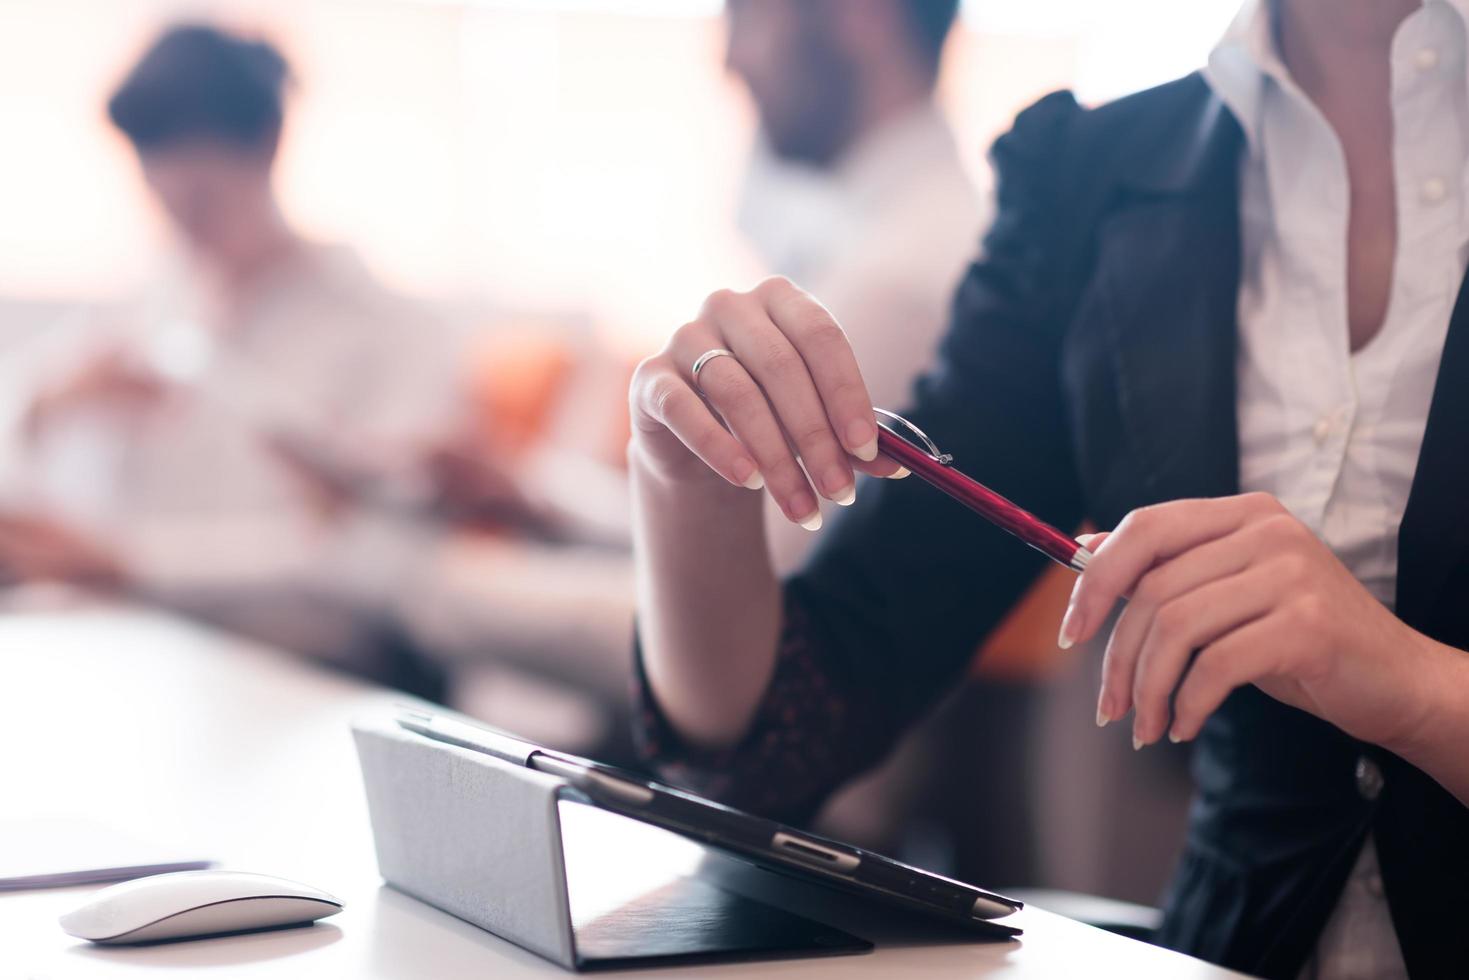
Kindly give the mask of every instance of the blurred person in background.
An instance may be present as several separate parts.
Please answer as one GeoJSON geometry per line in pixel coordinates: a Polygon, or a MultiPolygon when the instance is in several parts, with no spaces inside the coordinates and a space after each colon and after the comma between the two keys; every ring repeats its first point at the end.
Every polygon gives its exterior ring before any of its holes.
{"type": "MultiPolygon", "coordinates": [[[[933,353],[954,287],[985,222],[985,207],[963,166],[955,139],[934,98],[942,52],[956,15],[959,0],[729,0],[726,65],[744,83],[757,109],[760,131],[739,200],[738,224],[773,272],[787,276],[823,299],[844,327],[879,405],[901,404],[911,382],[933,353]]],[[[777,568],[786,573],[799,566],[812,537],[788,522],[772,518],[766,526],[777,568]]]]}
{"type": "Polygon", "coordinates": [[[377,613],[413,571],[437,531],[419,506],[429,475],[427,448],[446,433],[454,410],[456,354],[452,336],[436,318],[380,285],[349,247],[310,242],[289,225],[278,202],[272,177],[283,126],[288,65],[272,45],[205,26],[176,26],[158,37],[110,98],[107,114],[136,149],[143,177],[182,245],[182,256],[130,316],[104,328],[40,382],[24,421],[25,454],[0,522],[0,577],[108,586],[417,690],[436,691],[435,671],[418,663],[377,613]]]}

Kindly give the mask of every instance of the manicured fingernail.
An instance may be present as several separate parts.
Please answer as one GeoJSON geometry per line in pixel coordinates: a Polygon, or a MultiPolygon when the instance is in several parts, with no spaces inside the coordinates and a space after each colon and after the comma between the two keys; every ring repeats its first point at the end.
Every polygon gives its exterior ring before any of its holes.
{"type": "Polygon", "coordinates": [[[1092,542],[1100,535],[1097,533],[1090,533],[1077,536],[1074,540],[1083,547],[1090,549],[1092,542]]]}
{"type": "Polygon", "coordinates": [[[848,444],[854,456],[868,463],[877,457],[877,435],[874,422],[864,419],[859,419],[850,423],[847,433],[848,444]]]}
{"type": "Polygon", "coordinates": [[[800,522],[801,526],[806,529],[813,532],[819,530],[822,526],[823,520],[819,509],[809,518],[800,522]]]}
{"type": "Polygon", "coordinates": [[[843,506],[849,506],[855,499],[855,485],[850,474],[840,469],[833,468],[824,477],[822,485],[828,498],[843,506]]]}
{"type": "Polygon", "coordinates": [[[1074,645],[1076,634],[1076,625],[1074,621],[1076,617],[1076,606],[1069,603],[1060,627],[1057,644],[1060,649],[1064,650],[1069,649],[1074,645]]]}
{"type": "Polygon", "coordinates": [[[787,500],[785,511],[797,523],[805,526],[805,522],[811,520],[813,515],[819,516],[819,506],[817,501],[810,493],[803,491],[798,491],[787,500]]]}
{"type": "Polygon", "coordinates": [[[1135,733],[1132,739],[1132,746],[1135,751],[1140,750],[1145,744],[1135,733]]]}
{"type": "Polygon", "coordinates": [[[1098,728],[1104,728],[1111,720],[1103,708],[1099,706],[1096,715],[1096,723],[1098,728]]]}
{"type": "Polygon", "coordinates": [[[1184,740],[1174,731],[1170,731],[1168,734],[1168,738],[1171,743],[1177,744],[1182,742],[1184,740]]]}
{"type": "Polygon", "coordinates": [[[903,479],[911,475],[911,471],[906,467],[900,466],[897,470],[888,476],[887,479],[895,479],[893,480],[903,479]]]}
{"type": "Polygon", "coordinates": [[[763,477],[758,470],[757,466],[750,459],[740,458],[733,463],[732,468],[736,479],[746,488],[756,490],[763,488],[764,484],[763,477]]]}

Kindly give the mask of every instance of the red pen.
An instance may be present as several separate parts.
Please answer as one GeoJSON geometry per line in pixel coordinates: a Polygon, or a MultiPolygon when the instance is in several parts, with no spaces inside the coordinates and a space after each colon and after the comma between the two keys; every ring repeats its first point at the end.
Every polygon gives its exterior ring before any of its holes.
{"type": "Polygon", "coordinates": [[[879,416],[878,448],[880,452],[909,469],[915,475],[1060,564],[1079,572],[1085,569],[1091,553],[1067,534],[1040,519],[952,466],[952,456],[941,452],[926,434],[902,417],[882,409],[873,409],[879,416]],[[922,447],[898,433],[892,423],[903,426],[922,442],[922,447]]]}

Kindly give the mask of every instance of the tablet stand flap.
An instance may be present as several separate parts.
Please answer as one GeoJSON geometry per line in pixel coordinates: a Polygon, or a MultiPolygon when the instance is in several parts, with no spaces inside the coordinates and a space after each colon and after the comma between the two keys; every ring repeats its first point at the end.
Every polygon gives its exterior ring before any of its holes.
{"type": "Polygon", "coordinates": [[[433,741],[386,721],[353,725],[381,875],[393,887],[566,967],[576,966],[556,801],[563,781],[474,751],[433,741]]]}
{"type": "MultiPolygon", "coordinates": [[[[661,885],[586,915],[594,901],[572,902],[576,895],[597,893],[628,855],[594,827],[588,839],[585,819],[578,819],[574,874],[569,879],[563,814],[592,810],[564,780],[468,749],[427,739],[387,719],[360,722],[352,726],[364,779],[380,874],[395,888],[570,969],[602,969],[673,963],[863,952],[872,944],[842,931],[687,875],[674,875],[661,885]]],[[[592,822],[630,819],[598,810],[592,822]]],[[[638,824],[644,831],[668,832],[638,824]]]]}

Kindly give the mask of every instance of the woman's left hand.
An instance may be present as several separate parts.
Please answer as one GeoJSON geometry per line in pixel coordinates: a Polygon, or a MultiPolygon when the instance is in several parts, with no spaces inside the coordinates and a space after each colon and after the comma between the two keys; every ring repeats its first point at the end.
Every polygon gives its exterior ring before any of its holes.
{"type": "Polygon", "coordinates": [[[1433,656],[1435,643],[1402,623],[1352,576],[1325,544],[1269,494],[1248,494],[1227,498],[1178,501],[1134,510],[1112,532],[1089,541],[1096,553],[1075,586],[1061,630],[1062,647],[1089,639],[1102,627],[1118,598],[1130,597],[1114,629],[1106,651],[1097,720],[1102,725],[1135,708],[1134,747],[1167,737],[1174,741],[1191,740],[1234,688],[1251,682],[1271,696],[1331,722],[1357,738],[1390,748],[1413,741],[1431,694],[1420,689],[1432,672],[1416,670],[1415,658],[1433,656]]]}

